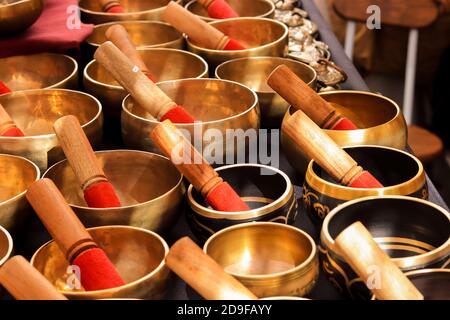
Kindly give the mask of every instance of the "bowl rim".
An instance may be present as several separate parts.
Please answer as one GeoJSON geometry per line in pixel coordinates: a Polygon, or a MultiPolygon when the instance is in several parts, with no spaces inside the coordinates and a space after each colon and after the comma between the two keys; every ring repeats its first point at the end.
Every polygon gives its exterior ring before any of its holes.
{"type": "MultiPolygon", "coordinates": [[[[126,17],[131,15],[148,13],[160,11],[163,8],[167,6],[167,3],[166,5],[159,7],[151,9],[141,11],[137,11],[120,13],[114,13],[114,16],[122,17],[126,17]]],[[[100,11],[95,11],[87,9],[79,5],[79,2],[78,4],[81,12],[92,15],[108,17],[111,16],[111,13],[104,12],[100,11]]],[[[179,4],[181,0],[174,0],[175,2],[179,4]]]]}
{"type": "MultiPolygon", "coordinates": [[[[109,208],[93,208],[86,206],[81,206],[69,203],[68,203],[70,207],[82,210],[84,210],[90,214],[96,214],[100,212],[108,212],[121,211],[125,209],[135,208],[145,206],[158,201],[172,193],[176,190],[182,185],[184,176],[174,167],[175,170],[179,176],[179,178],[174,186],[159,196],[151,199],[145,202],[140,203],[133,205],[109,208]]],[[[155,156],[165,160],[170,164],[172,164],[170,160],[166,157],[159,154],[145,151],[138,150],[124,149],[118,149],[116,150],[102,150],[93,152],[96,154],[128,153],[141,154],[147,156],[155,156]]],[[[46,176],[54,167],[64,164],[68,162],[66,158],[49,167],[43,174],[42,178],[50,178],[46,176]]]]}
{"type": "Polygon", "coordinates": [[[287,276],[293,276],[291,275],[305,269],[308,269],[317,257],[318,248],[315,242],[311,236],[305,231],[297,227],[286,224],[282,224],[273,222],[248,222],[246,223],[239,224],[225,228],[213,234],[205,243],[203,247],[203,252],[207,254],[208,247],[212,241],[219,237],[224,233],[238,229],[246,228],[251,227],[266,226],[270,226],[285,229],[289,229],[295,232],[303,237],[310,243],[311,247],[311,251],[305,260],[299,264],[285,271],[261,275],[249,275],[241,274],[229,271],[224,271],[229,274],[239,279],[248,280],[265,280],[276,277],[287,276]]]}
{"type": "MultiPolygon", "coordinates": [[[[34,182],[40,179],[41,173],[39,167],[32,161],[24,157],[16,155],[0,153],[0,157],[10,157],[18,159],[21,161],[27,162],[29,164],[35,169],[36,176],[34,182]]],[[[24,197],[27,192],[28,186],[25,190],[6,200],[0,202],[0,206],[3,205],[13,202],[19,199],[20,198],[24,197]]]]}
{"type": "Polygon", "coordinates": [[[0,233],[2,233],[6,236],[8,244],[8,248],[6,254],[2,257],[0,257],[0,266],[2,266],[10,257],[12,253],[13,249],[13,240],[11,235],[8,231],[7,229],[0,225],[0,233]]]}
{"type": "Polygon", "coordinates": [[[344,150],[358,148],[375,148],[393,151],[404,154],[411,159],[414,160],[418,167],[417,173],[410,179],[401,183],[387,187],[370,189],[360,188],[354,188],[341,185],[330,182],[320,177],[314,172],[313,167],[315,161],[311,160],[308,164],[305,177],[305,182],[315,190],[323,190],[322,192],[331,197],[342,200],[352,200],[357,196],[362,197],[376,194],[381,195],[391,194],[394,195],[401,189],[410,194],[417,191],[419,187],[426,183],[425,171],[423,165],[419,159],[413,155],[405,151],[390,147],[375,145],[356,145],[352,146],[343,147],[344,150]]]}
{"type": "MultiPolygon", "coordinates": [[[[384,199],[390,199],[415,202],[430,206],[445,216],[450,221],[450,213],[443,208],[432,202],[421,199],[405,196],[396,196],[391,195],[387,196],[370,196],[349,201],[342,204],[330,211],[323,221],[320,237],[321,242],[325,245],[328,251],[332,251],[340,260],[345,261],[342,256],[338,251],[335,245],[334,241],[329,232],[328,227],[331,219],[343,209],[356,203],[384,199]]],[[[427,263],[444,257],[450,253],[450,233],[448,239],[440,246],[428,252],[408,257],[400,258],[392,258],[396,265],[404,269],[411,268],[411,267],[424,265],[427,263]]]]}
{"type": "MultiPolygon", "coordinates": [[[[155,48],[147,47],[145,48],[143,47],[136,50],[146,52],[151,51],[167,51],[171,53],[176,53],[184,55],[189,56],[198,60],[203,64],[204,69],[202,73],[195,78],[191,79],[197,79],[202,78],[208,74],[209,68],[208,64],[203,58],[196,54],[183,50],[171,48],[155,48]]],[[[86,65],[83,71],[83,78],[92,83],[98,86],[103,87],[110,89],[114,89],[124,91],[128,94],[125,88],[119,85],[112,85],[101,82],[91,77],[87,70],[96,63],[98,63],[96,59],[93,59],[86,65]]],[[[171,80],[164,80],[167,81],[173,81],[171,80]]],[[[174,80],[180,80],[179,78],[174,80]]],[[[185,79],[187,78],[182,78],[185,79]]]]}
{"type": "MultiPolygon", "coordinates": [[[[142,277],[136,280],[121,286],[113,288],[107,289],[87,291],[78,291],[76,292],[56,289],[61,293],[68,297],[74,297],[82,295],[87,298],[112,292],[117,292],[128,289],[133,286],[145,281],[151,278],[156,274],[160,272],[165,266],[165,258],[169,251],[169,247],[166,241],[159,235],[155,232],[145,229],[137,227],[132,226],[118,225],[110,225],[106,226],[101,226],[97,227],[87,228],[88,231],[100,229],[132,229],[136,231],[147,233],[157,239],[164,249],[164,257],[156,268],[149,273],[142,277]]],[[[29,263],[34,267],[34,262],[37,255],[42,249],[55,241],[51,239],[39,247],[33,254],[29,263]]]]}
{"type": "MultiPolygon", "coordinates": [[[[159,82],[158,81],[157,85],[169,83],[174,82],[199,81],[214,81],[225,82],[232,85],[236,85],[248,91],[253,97],[253,101],[252,105],[245,110],[237,114],[233,115],[229,117],[216,120],[196,122],[197,123],[191,123],[175,124],[176,127],[181,126],[179,127],[188,128],[200,125],[210,125],[218,123],[229,120],[235,119],[243,116],[249,113],[253,110],[259,106],[259,101],[256,93],[252,90],[246,86],[234,81],[226,80],[211,78],[186,78],[184,79],[170,80],[159,82]]],[[[140,121],[143,121],[155,125],[160,123],[159,121],[146,118],[136,115],[130,111],[126,107],[125,102],[131,98],[132,98],[130,93],[122,100],[122,112],[126,113],[127,115],[140,121]]]]}
{"type": "Polygon", "coordinates": [[[282,35],[278,38],[270,43],[264,44],[260,46],[252,48],[248,48],[244,50],[222,50],[210,49],[198,46],[192,43],[186,35],[186,41],[188,46],[198,51],[204,52],[219,53],[221,54],[228,53],[234,54],[238,52],[252,52],[267,48],[276,44],[282,41],[286,38],[288,38],[289,30],[287,26],[283,23],[279,21],[274,19],[255,17],[238,17],[236,18],[220,19],[207,23],[211,25],[218,24],[228,22],[248,20],[259,21],[265,21],[265,22],[278,25],[282,27],[284,31],[282,35]]]}
{"type": "MultiPolygon", "coordinates": [[[[59,91],[68,92],[72,94],[77,94],[86,96],[94,101],[98,108],[97,112],[92,119],[86,122],[85,124],[81,125],[83,129],[88,126],[95,122],[102,114],[102,106],[99,100],[94,96],[88,93],[80,91],[68,89],[52,88],[53,89],[37,89],[25,90],[17,91],[0,95],[0,97],[18,95],[31,95],[36,93],[39,91],[51,92],[52,91],[59,91]]],[[[20,137],[6,137],[0,136],[0,142],[11,139],[12,141],[27,140],[34,140],[41,139],[57,137],[55,133],[48,133],[50,134],[36,135],[20,137]]]]}
{"type": "MultiPolygon", "coordinates": [[[[313,83],[317,81],[317,74],[316,70],[309,65],[300,61],[282,57],[264,56],[255,56],[253,57],[243,57],[229,60],[224,62],[220,64],[216,67],[214,72],[215,78],[225,80],[230,80],[219,76],[218,71],[224,68],[229,64],[231,64],[242,61],[249,60],[259,61],[260,60],[278,60],[284,62],[292,63],[296,64],[300,64],[307,69],[313,73],[313,78],[306,84],[309,86],[313,84],[313,83]]],[[[270,94],[277,93],[273,89],[268,91],[255,90],[251,89],[257,93],[266,94],[270,94]]],[[[234,81],[233,79],[229,81],[234,81]]],[[[238,82],[242,84],[242,82],[238,82]]],[[[192,0],[195,1],[197,0],[192,0]]]]}
{"type": "Polygon", "coordinates": [[[214,169],[215,171],[219,172],[224,170],[242,167],[253,167],[273,171],[275,172],[283,178],[286,184],[286,188],[280,197],[272,202],[265,205],[265,206],[245,211],[235,212],[225,212],[212,209],[203,206],[196,201],[192,194],[194,185],[190,184],[186,193],[187,203],[195,213],[208,218],[216,219],[237,220],[242,220],[261,216],[275,211],[283,206],[291,200],[290,194],[294,194],[294,187],[289,177],[284,172],[277,168],[271,166],[252,163],[242,163],[240,164],[235,164],[222,166],[214,169]]]}
{"type": "MultiPolygon", "coordinates": [[[[5,6],[4,4],[5,9],[7,7],[11,7],[17,5],[21,5],[25,4],[29,2],[32,2],[32,0],[21,0],[14,2],[6,4],[5,6]]],[[[37,0],[38,3],[42,3],[43,5],[44,0],[37,0]]],[[[41,7],[41,10],[37,10],[40,11],[43,9],[41,7]]]]}

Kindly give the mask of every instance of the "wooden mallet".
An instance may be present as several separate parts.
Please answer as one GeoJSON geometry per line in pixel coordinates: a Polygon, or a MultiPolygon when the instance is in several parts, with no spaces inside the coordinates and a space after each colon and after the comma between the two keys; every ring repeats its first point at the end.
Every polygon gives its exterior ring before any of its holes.
{"type": "Polygon", "coordinates": [[[25,135],[24,134],[18,127],[14,122],[10,116],[6,111],[2,105],[0,103],[0,135],[6,137],[22,137],[25,135]]]}
{"type": "Polygon", "coordinates": [[[116,13],[114,14],[121,13],[125,13],[125,9],[121,6],[120,1],[116,0],[98,0],[98,1],[103,12],[112,13],[116,13]]]}
{"type": "Polygon", "coordinates": [[[239,17],[239,16],[233,8],[224,0],[197,0],[197,2],[201,5],[207,10],[208,14],[211,18],[220,19],[234,18],[239,17]]]}

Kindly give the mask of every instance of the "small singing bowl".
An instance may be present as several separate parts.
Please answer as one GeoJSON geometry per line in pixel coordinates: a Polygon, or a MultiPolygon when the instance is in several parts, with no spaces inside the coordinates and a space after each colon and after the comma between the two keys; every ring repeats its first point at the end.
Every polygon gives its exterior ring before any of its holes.
{"type": "MultiPolygon", "coordinates": [[[[205,78],[208,74],[208,65],[202,58],[189,52],[175,49],[159,48],[154,48],[150,49],[139,49],[140,54],[153,76],[159,81],[165,81],[190,78],[205,78]]],[[[94,59],[86,67],[84,71],[84,86],[87,92],[90,93],[99,99],[104,109],[104,114],[109,117],[120,118],[122,102],[128,93],[123,87],[118,84],[108,71],[104,68],[94,59]]]]}
{"type": "Polygon", "coordinates": [[[332,209],[347,201],[369,196],[401,195],[419,198],[426,200],[428,199],[428,190],[425,173],[422,163],[414,156],[404,151],[387,147],[375,146],[355,146],[344,148],[346,152],[356,160],[360,166],[372,173],[382,184],[385,188],[367,189],[346,187],[340,184],[325,172],[315,161],[311,161],[308,167],[302,191],[302,198],[306,211],[319,228],[323,220],[332,209]]]}
{"type": "Polygon", "coordinates": [[[294,191],[294,188],[288,176],[283,172],[273,167],[257,164],[235,164],[217,168],[216,170],[224,180],[228,182],[252,210],[237,212],[223,212],[215,210],[206,204],[202,196],[190,185],[187,192],[187,202],[188,204],[186,214],[188,223],[192,232],[200,241],[205,241],[216,232],[228,227],[242,223],[258,221],[275,222],[293,225],[295,221],[298,211],[298,205],[294,191]]]}
{"type": "Polygon", "coordinates": [[[35,89],[52,89],[56,88],[67,89],[77,89],[78,83],[78,65],[76,60],[66,55],[50,53],[40,53],[42,54],[26,55],[9,57],[0,59],[0,80],[4,82],[12,91],[35,89]]]}
{"type": "Polygon", "coordinates": [[[229,227],[216,233],[204,244],[204,252],[216,261],[228,273],[238,280],[258,297],[297,296],[301,297],[308,294],[317,282],[319,271],[319,263],[316,245],[313,239],[305,232],[293,226],[268,222],[251,222],[229,227]]]}
{"type": "MultiPolygon", "coordinates": [[[[233,141],[229,137],[232,130],[242,130],[246,132],[250,129],[256,132],[259,128],[259,108],[257,96],[252,90],[236,82],[214,79],[184,79],[178,80],[161,82],[157,84],[167,95],[177,103],[185,107],[187,111],[202,122],[195,124],[176,124],[177,128],[182,130],[190,136],[191,142],[196,146],[201,145],[203,151],[216,150],[214,160],[205,154],[207,160],[214,164],[219,157],[222,164],[226,156],[233,156],[244,150],[248,145],[245,140],[240,143],[238,138],[233,141]]],[[[121,123],[122,121],[122,136],[126,146],[132,149],[137,149],[160,153],[160,150],[153,144],[150,134],[160,122],[147,119],[147,112],[135,102],[131,96],[127,96],[123,101],[121,123]]],[[[233,131],[239,136],[239,132],[233,131]]]]}
{"type": "MultiPolygon", "coordinates": [[[[398,105],[392,100],[381,95],[368,92],[358,91],[348,91],[343,90],[320,93],[320,96],[329,102],[333,103],[337,110],[355,123],[361,129],[357,130],[324,130],[339,146],[370,145],[377,145],[391,147],[402,150],[405,150],[407,142],[407,126],[402,113],[398,105]]],[[[282,126],[281,139],[281,146],[289,162],[300,174],[304,175],[310,160],[302,151],[284,132],[282,126]]],[[[288,120],[295,111],[291,106],[283,119],[283,124],[288,120]]]]}
{"type": "Polygon", "coordinates": [[[371,295],[365,284],[352,270],[342,257],[335,245],[334,239],[346,228],[355,222],[360,221],[371,233],[380,246],[393,260],[403,272],[429,268],[442,268],[448,266],[450,255],[450,215],[448,211],[428,201],[404,196],[385,196],[383,197],[368,197],[350,201],[336,208],[325,218],[321,233],[321,242],[319,250],[323,270],[332,283],[342,292],[354,298],[370,299],[371,295]]]}
{"type": "MultiPolygon", "coordinates": [[[[79,5],[81,13],[81,18],[83,22],[97,24],[116,21],[133,21],[138,20],[157,21],[161,21],[161,15],[167,5],[171,0],[120,0],[121,6],[125,9],[125,13],[111,13],[103,12],[101,7],[99,1],[85,0],[80,0],[79,5]]],[[[181,4],[181,0],[175,0],[176,3],[181,4]]]]}
{"type": "Polygon", "coordinates": [[[7,0],[0,3],[0,35],[6,36],[12,33],[20,32],[25,30],[29,27],[38,19],[42,12],[44,5],[44,0],[7,0]]]}
{"type": "Polygon", "coordinates": [[[230,51],[224,50],[214,50],[201,47],[187,39],[188,50],[203,57],[208,63],[211,70],[214,70],[217,66],[226,61],[244,57],[257,56],[268,56],[283,57],[287,56],[288,50],[288,27],[284,24],[276,20],[264,18],[236,18],[214,21],[209,24],[218,29],[230,37],[236,40],[248,49],[242,50],[234,50],[230,51]]]}
{"type": "Polygon", "coordinates": [[[31,260],[31,264],[39,271],[63,294],[69,299],[81,299],[85,300],[130,298],[143,299],[161,299],[165,294],[171,279],[171,273],[165,264],[165,257],[168,252],[168,246],[164,239],[154,232],[136,227],[124,226],[105,226],[87,229],[94,240],[106,253],[126,284],[117,288],[93,291],[85,291],[81,288],[75,289],[70,278],[74,275],[64,255],[57,245],[53,240],[46,243],[36,251],[31,260]]]}
{"type": "Polygon", "coordinates": [[[0,102],[21,130],[25,133],[25,137],[0,137],[0,153],[19,155],[31,160],[44,172],[49,166],[65,158],[53,129],[53,123],[62,116],[73,115],[77,117],[91,143],[95,146],[100,144],[103,123],[102,108],[100,102],[94,97],[82,92],[63,89],[37,89],[16,92],[0,95],[0,102]]]}
{"type": "Polygon", "coordinates": [[[235,81],[249,87],[257,93],[261,110],[261,127],[266,128],[280,128],[282,120],[289,107],[288,103],[268,86],[266,82],[268,77],[277,66],[282,65],[286,65],[299,77],[312,88],[316,90],[316,71],[311,67],[303,63],[290,59],[275,57],[251,57],[227,61],[217,67],[215,73],[216,78],[235,81]]]}
{"type": "Polygon", "coordinates": [[[113,208],[89,208],[84,199],[82,191],[69,163],[64,160],[52,166],[44,173],[44,177],[53,180],[71,207],[86,227],[93,227],[109,225],[129,225],[161,233],[167,232],[177,221],[182,210],[185,188],[182,182],[182,176],[167,158],[159,155],[140,151],[121,150],[103,151],[96,152],[97,159],[109,180],[114,186],[123,207],[113,208]]]}
{"type": "Polygon", "coordinates": [[[0,171],[1,175],[0,186],[0,225],[4,227],[13,233],[19,229],[24,223],[29,215],[32,211],[25,197],[26,191],[31,184],[40,178],[40,169],[32,162],[24,158],[17,156],[4,154],[0,154],[0,171]]]}
{"type": "MultiPolygon", "coordinates": [[[[269,18],[273,18],[275,14],[275,7],[274,3],[270,0],[225,0],[235,11],[240,17],[254,17],[269,18]]],[[[192,13],[198,16],[205,21],[210,22],[218,19],[216,19],[209,17],[208,12],[196,0],[192,0],[185,5],[185,8],[192,13]]]]}

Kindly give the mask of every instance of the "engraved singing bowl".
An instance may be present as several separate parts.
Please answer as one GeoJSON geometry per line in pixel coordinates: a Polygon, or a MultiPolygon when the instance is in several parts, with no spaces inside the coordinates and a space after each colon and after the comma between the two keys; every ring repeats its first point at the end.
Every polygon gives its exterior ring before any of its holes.
{"type": "MultiPolygon", "coordinates": [[[[275,7],[274,3],[270,0],[225,0],[235,11],[240,17],[252,17],[273,18],[275,14],[275,7]]],[[[218,19],[216,19],[209,17],[208,12],[195,0],[193,0],[188,2],[185,6],[186,9],[192,13],[198,16],[205,21],[210,22],[218,19]]]]}
{"type": "Polygon", "coordinates": [[[202,241],[205,241],[216,232],[230,226],[253,221],[267,221],[293,225],[296,219],[298,206],[293,186],[288,176],[280,170],[273,167],[257,164],[237,164],[220,167],[216,169],[220,176],[234,188],[251,210],[231,213],[218,211],[213,209],[207,205],[201,195],[190,185],[187,192],[187,207],[186,216],[189,226],[196,237],[202,241]]]}
{"type": "Polygon", "coordinates": [[[9,57],[0,59],[0,80],[6,84],[12,91],[35,89],[52,89],[56,88],[67,89],[77,89],[78,85],[78,64],[75,59],[66,55],[50,53],[40,53],[42,54],[26,55],[9,57]]]}
{"type": "Polygon", "coordinates": [[[316,90],[316,71],[311,67],[303,63],[294,60],[277,57],[251,57],[227,61],[217,67],[215,73],[216,78],[235,81],[249,87],[257,93],[261,110],[261,127],[266,128],[280,128],[282,120],[290,105],[269,87],[266,82],[268,77],[277,66],[282,65],[286,65],[299,77],[312,88],[316,90]]]}
{"type": "Polygon", "coordinates": [[[422,163],[414,156],[404,151],[387,147],[375,146],[355,146],[353,147],[346,147],[345,151],[357,161],[359,165],[373,174],[385,187],[373,189],[352,188],[341,185],[330,176],[315,162],[311,161],[308,167],[302,190],[302,200],[306,211],[319,228],[323,220],[330,211],[341,204],[347,201],[369,196],[374,196],[397,195],[428,199],[428,190],[425,173],[422,163]]]}
{"type": "Polygon", "coordinates": [[[32,211],[25,197],[26,191],[31,184],[40,178],[40,169],[32,162],[22,157],[4,154],[0,154],[0,173],[1,177],[0,182],[0,225],[12,232],[18,231],[32,211]]]}
{"type": "Polygon", "coordinates": [[[368,197],[350,201],[336,208],[325,218],[321,233],[321,242],[319,250],[322,263],[322,268],[329,279],[340,291],[354,298],[370,299],[371,295],[365,284],[351,269],[337,249],[334,240],[343,230],[355,222],[360,221],[371,233],[380,246],[393,260],[403,272],[429,268],[441,268],[448,267],[450,262],[450,215],[448,211],[430,202],[420,199],[402,196],[385,196],[383,197],[368,197]]]}
{"type": "MultiPolygon", "coordinates": [[[[219,159],[221,165],[227,155],[232,157],[240,152],[244,152],[248,145],[245,140],[241,143],[237,139],[231,140],[234,136],[227,138],[227,130],[233,129],[238,130],[259,129],[259,108],[257,96],[252,90],[240,84],[230,81],[214,79],[183,79],[179,80],[161,82],[157,84],[170,98],[183,107],[197,119],[203,122],[195,124],[175,124],[177,128],[183,130],[190,135],[191,141],[196,147],[202,145],[203,150],[216,150],[218,154],[212,159],[205,154],[205,158],[213,164],[219,159]],[[208,131],[220,135],[217,140],[208,135],[208,131]]],[[[122,114],[122,135],[125,145],[132,149],[137,149],[160,153],[159,149],[154,145],[150,136],[152,131],[160,122],[147,119],[147,112],[135,102],[131,96],[127,96],[123,101],[122,114]]]]}
{"type": "Polygon", "coordinates": [[[81,288],[77,290],[70,288],[70,279],[67,270],[69,265],[64,255],[53,240],[46,243],[37,250],[31,260],[31,264],[39,271],[63,294],[69,299],[82,299],[86,300],[99,299],[135,298],[140,299],[163,299],[171,279],[171,273],[165,263],[165,257],[168,252],[168,246],[162,237],[151,231],[135,227],[125,226],[104,226],[88,229],[95,242],[105,251],[126,284],[117,288],[93,291],[85,291],[81,288]]]}
{"type": "Polygon", "coordinates": [[[212,21],[210,24],[248,48],[244,50],[235,50],[231,51],[223,50],[214,50],[201,47],[192,42],[187,38],[188,50],[203,57],[208,63],[211,70],[214,70],[217,66],[226,61],[239,58],[254,56],[268,56],[283,57],[287,56],[288,50],[288,27],[284,24],[276,20],[264,18],[245,18],[236,18],[212,21]]]}
{"type": "MultiPolygon", "coordinates": [[[[150,49],[139,49],[140,54],[152,75],[159,81],[165,81],[190,78],[205,78],[208,74],[208,65],[202,58],[189,52],[180,50],[163,48],[154,48],[150,49]]],[[[105,116],[108,116],[120,119],[122,102],[128,93],[123,87],[118,84],[108,71],[104,68],[94,59],[85,67],[83,79],[86,91],[99,99],[102,104],[105,116]]]]}
{"type": "Polygon", "coordinates": [[[109,225],[129,225],[154,231],[161,234],[167,232],[177,221],[182,210],[185,190],[181,175],[167,158],[159,155],[141,151],[123,150],[116,150],[112,151],[100,151],[95,153],[108,179],[114,186],[123,207],[111,208],[89,208],[84,200],[83,193],[70,165],[64,160],[52,166],[44,173],[44,177],[49,178],[54,181],[68,203],[86,227],[93,227],[109,225]]]}
{"type": "Polygon", "coordinates": [[[230,274],[236,278],[259,298],[268,297],[291,296],[297,296],[301,297],[308,294],[316,284],[319,273],[319,263],[316,245],[313,239],[305,232],[293,226],[270,222],[250,222],[226,228],[214,234],[204,245],[204,252],[210,256],[230,274]]]}
{"type": "Polygon", "coordinates": [[[44,0],[6,0],[6,3],[4,0],[0,5],[0,36],[7,36],[13,33],[19,32],[23,31],[29,27],[38,19],[42,12],[44,5],[44,0]]]}
{"type": "MultiPolygon", "coordinates": [[[[157,21],[161,21],[161,15],[167,5],[171,0],[120,0],[121,6],[125,9],[126,13],[111,13],[103,12],[98,1],[86,0],[80,0],[79,5],[81,13],[81,18],[83,22],[97,24],[116,21],[131,21],[138,20],[157,21]]],[[[181,0],[176,0],[176,3],[181,4],[181,0]]]]}
{"type": "MultiPolygon", "coordinates": [[[[320,93],[321,97],[329,102],[336,103],[335,107],[341,113],[351,120],[360,128],[365,129],[353,130],[324,130],[339,146],[370,145],[378,145],[396,148],[396,149],[405,150],[407,142],[407,127],[402,113],[398,105],[392,100],[381,95],[368,92],[358,91],[347,91],[343,90],[320,93]]],[[[308,165],[310,160],[294,142],[285,134],[282,126],[281,137],[281,146],[290,164],[301,174],[305,174],[308,165]]],[[[295,110],[291,106],[283,120],[284,124],[295,110]]]]}
{"type": "Polygon", "coordinates": [[[94,97],[82,92],[63,89],[40,89],[38,90],[29,90],[0,95],[0,102],[21,130],[25,133],[25,137],[0,137],[0,153],[19,155],[31,160],[44,172],[49,166],[65,158],[64,154],[53,131],[53,123],[62,116],[69,115],[76,115],[91,143],[95,146],[100,144],[103,123],[102,108],[100,102],[94,97]]]}

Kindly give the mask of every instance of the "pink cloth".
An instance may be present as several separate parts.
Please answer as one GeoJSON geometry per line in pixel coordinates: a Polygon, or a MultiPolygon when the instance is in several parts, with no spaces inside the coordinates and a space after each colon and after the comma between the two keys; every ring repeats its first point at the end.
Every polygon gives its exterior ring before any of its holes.
{"type": "Polygon", "coordinates": [[[4,57],[45,52],[65,53],[70,50],[79,50],[80,44],[93,32],[93,25],[81,23],[78,17],[74,18],[75,9],[78,5],[78,0],[46,0],[44,9],[41,15],[34,24],[22,33],[0,38],[0,57],[4,57]],[[78,19],[79,25],[77,26],[77,21],[78,19]]]}

